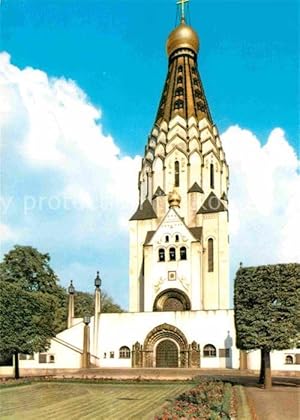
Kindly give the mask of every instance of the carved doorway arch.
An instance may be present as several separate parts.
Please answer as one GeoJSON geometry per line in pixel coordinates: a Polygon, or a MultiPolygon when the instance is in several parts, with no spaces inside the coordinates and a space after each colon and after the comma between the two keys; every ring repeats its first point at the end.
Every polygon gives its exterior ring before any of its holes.
{"type": "Polygon", "coordinates": [[[161,350],[166,353],[168,350],[166,347],[168,346],[170,352],[171,350],[174,352],[174,347],[169,343],[172,342],[176,346],[178,354],[178,359],[177,366],[171,366],[174,367],[188,367],[188,354],[189,348],[187,340],[183,332],[176,327],[166,323],[156,326],[153,330],[152,329],[146,337],[143,348],[144,357],[143,360],[143,367],[156,367],[157,348],[164,345],[159,343],[165,342],[165,349],[162,346],[161,350]]]}

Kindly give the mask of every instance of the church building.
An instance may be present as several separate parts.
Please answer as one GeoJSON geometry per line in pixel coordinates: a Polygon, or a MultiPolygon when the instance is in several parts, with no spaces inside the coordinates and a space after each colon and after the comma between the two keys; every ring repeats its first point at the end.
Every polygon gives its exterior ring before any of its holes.
{"type": "MultiPolygon", "coordinates": [[[[47,353],[34,355],[33,360],[20,360],[20,368],[79,368],[83,366],[108,367],[157,367],[240,368],[240,353],[235,344],[234,310],[230,308],[228,210],[229,171],[218,130],[212,118],[198,68],[199,38],[194,29],[188,25],[185,16],[185,1],[180,3],[180,22],[167,39],[168,66],[166,79],[154,123],[146,144],[138,179],[139,199],[136,210],[129,222],[130,244],[129,279],[129,313],[101,313],[101,281],[98,274],[95,281],[95,315],[89,319],[74,319],[74,307],[76,300],[73,284],[69,289],[69,310],[68,329],[58,334],[51,342],[51,346],[47,353]]],[[[259,357],[255,357],[248,367],[259,370],[259,357]]],[[[285,365],[283,352],[276,352],[281,354],[281,361],[277,367],[285,365]]]]}

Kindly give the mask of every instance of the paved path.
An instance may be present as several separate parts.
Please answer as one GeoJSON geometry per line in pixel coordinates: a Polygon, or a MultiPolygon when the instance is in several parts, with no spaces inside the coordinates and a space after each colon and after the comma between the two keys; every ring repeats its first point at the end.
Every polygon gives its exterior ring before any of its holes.
{"type": "Polygon", "coordinates": [[[281,386],[273,385],[272,390],[266,390],[256,387],[250,387],[246,388],[246,391],[250,405],[254,408],[257,420],[300,420],[300,388],[289,386],[281,386]]]}

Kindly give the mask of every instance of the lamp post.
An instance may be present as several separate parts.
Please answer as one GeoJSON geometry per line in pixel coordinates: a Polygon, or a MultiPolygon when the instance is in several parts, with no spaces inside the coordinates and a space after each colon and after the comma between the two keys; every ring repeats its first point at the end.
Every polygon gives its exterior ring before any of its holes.
{"type": "Polygon", "coordinates": [[[102,283],[101,279],[99,275],[99,271],[97,271],[97,274],[94,282],[95,284],[95,286],[98,290],[101,286],[101,282],[102,283]]]}
{"type": "Polygon", "coordinates": [[[73,281],[71,279],[70,284],[70,285],[68,288],[69,297],[68,300],[68,320],[67,324],[68,328],[71,328],[74,317],[74,301],[75,289],[73,285],[73,281]]]}
{"type": "Polygon", "coordinates": [[[89,368],[90,362],[90,326],[89,328],[90,320],[90,316],[86,315],[83,318],[84,327],[83,346],[82,365],[83,368],[89,368]]]}
{"type": "Polygon", "coordinates": [[[93,349],[92,351],[93,355],[97,356],[98,352],[98,339],[99,321],[101,310],[101,287],[102,281],[99,274],[98,270],[97,273],[96,277],[94,281],[95,289],[95,306],[94,319],[93,340],[93,349]]]}

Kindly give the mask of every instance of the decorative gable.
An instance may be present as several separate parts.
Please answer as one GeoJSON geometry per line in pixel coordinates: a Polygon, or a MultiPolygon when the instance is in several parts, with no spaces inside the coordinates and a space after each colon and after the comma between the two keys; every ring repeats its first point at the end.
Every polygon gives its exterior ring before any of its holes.
{"type": "Polygon", "coordinates": [[[148,232],[145,243],[147,245],[153,245],[161,242],[165,242],[165,237],[167,234],[170,238],[170,242],[172,242],[172,237],[175,235],[180,235],[181,242],[190,242],[199,241],[202,233],[198,230],[196,231],[188,228],[185,223],[181,217],[174,208],[170,208],[168,212],[158,228],[155,232],[148,232]]]}

